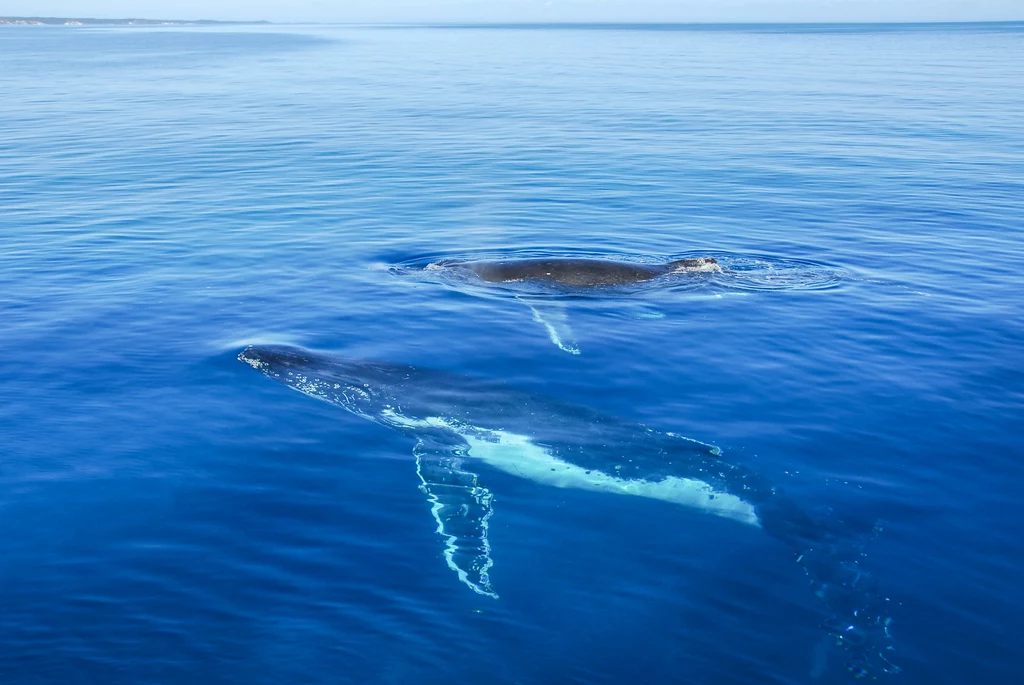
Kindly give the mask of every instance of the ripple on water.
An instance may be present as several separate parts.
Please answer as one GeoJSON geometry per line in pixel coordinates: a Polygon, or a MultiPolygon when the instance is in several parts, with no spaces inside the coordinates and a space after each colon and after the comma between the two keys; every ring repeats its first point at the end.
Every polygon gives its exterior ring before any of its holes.
{"type": "Polygon", "coordinates": [[[753,291],[803,290],[823,290],[837,287],[849,277],[842,268],[816,261],[762,255],[731,253],[713,254],[722,266],[722,272],[714,275],[714,282],[721,287],[734,290],[753,291]]]}

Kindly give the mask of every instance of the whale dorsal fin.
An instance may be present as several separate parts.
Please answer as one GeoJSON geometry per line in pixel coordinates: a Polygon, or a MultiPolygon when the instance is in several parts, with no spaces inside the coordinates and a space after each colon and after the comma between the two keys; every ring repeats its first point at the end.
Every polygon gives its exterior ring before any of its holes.
{"type": "Polygon", "coordinates": [[[421,440],[414,449],[417,472],[422,482],[421,489],[427,496],[431,504],[431,512],[437,523],[437,532],[445,538],[444,555],[449,567],[457,573],[460,580],[477,593],[494,598],[498,597],[491,587],[488,571],[493,564],[490,555],[490,545],[487,538],[489,520],[493,512],[493,496],[489,490],[479,485],[477,475],[466,468],[462,457],[448,446],[437,445],[431,441],[421,440]]]}

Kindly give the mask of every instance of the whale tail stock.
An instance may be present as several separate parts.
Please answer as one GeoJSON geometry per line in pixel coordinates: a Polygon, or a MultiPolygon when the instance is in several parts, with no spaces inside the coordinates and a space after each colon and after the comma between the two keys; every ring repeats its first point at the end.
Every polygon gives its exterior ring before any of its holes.
{"type": "MultiPolygon", "coordinates": [[[[868,534],[858,533],[844,522],[833,518],[821,522],[784,504],[784,498],[761,510],[762,522],[767,533],[787,543],[794,551],[797,563],[803,568],[813,592],[822,602],[830,615],[820,625],[844,655],[845,667],[855,678],[875,678],[881,673],[896,674],[902,670],[890,660],[894,652],[890,629],[889,600],[879,588],[876,578],[861,565],[865,547],[882,530],[880,522],[876,522],[868,534]]],[[[823,670],[823,664],[814,668],[823,670]]]]}

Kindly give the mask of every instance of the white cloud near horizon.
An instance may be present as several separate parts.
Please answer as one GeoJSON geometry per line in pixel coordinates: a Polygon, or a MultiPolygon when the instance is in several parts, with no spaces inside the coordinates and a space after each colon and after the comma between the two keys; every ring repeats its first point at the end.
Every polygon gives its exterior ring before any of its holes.
{"type": "Polygon", "coordinates": [[[371,0],[169,0],[0,0],[0,16],[31,16],[175,19],[261,20],[280,22],[693,22],[820,22],[989,21],[1024,20],[1024,0],[371,0]]]}

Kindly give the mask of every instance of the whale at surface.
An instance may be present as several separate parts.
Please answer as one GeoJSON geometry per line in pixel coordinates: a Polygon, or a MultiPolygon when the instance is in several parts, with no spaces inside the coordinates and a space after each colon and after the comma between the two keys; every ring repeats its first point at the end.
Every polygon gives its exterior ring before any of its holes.
{"type": "MultiPolygon", "coordinates": [[[[576,355],[580,350],[563,301],[564,295],[596,290],[607,293],[616,287],[646,283],[673,274],[700,274],[719,273],[723,270],[714,257],[706,256],[653,263],[587,258],[553,257],[482,260],[446,259],[433,262],[422,268],[425,273],[438,272],[486,285],[494,284],[512,289],[516,299],[529,307],[535,321],[543,326],[553,344],[563,351],[576,355]],[[524,292],[515,286],[528,287],[524,292]]],[[[653,318],[650,313],[645,312],[638,318],[653,318]]]]}
{"type": "Polygon", "coordinates": [[[577,258],[526,258],[503,260],[462,261],[450,260],[428,264],[427,269],[457,269],[471,272],[484,281],[494,283],[533,281],[547,282],[575,288],[585,288],[624,285],[645,282],[672,273],[704,273],[722,271],[715,257],[700,257],[676,260],[668,263],[658,264],[577,258]]]}
{"type": "Polygon", "coordinates": [[[497,597],[490,575],[493,565],[488,530],[495,499],[486,482],[488,470],[504,472],[548,487],[581,489],[610,494],[649,498],[756,527],[789,546],[830,615],[822,625],[842,649],[850,671],[859,676],[900,670],[888,660],[892,651],[887,600],[877,589],[874,578],[860,566],[861,550],[826,523],[816,521],[760,474],[722,458],[718,447],[526,392],[513,390],[504,384],[394,363],[336,357],[292,346],[248,346],[237,358],[283,385],[410,436],[419,483],[444,542],[445,561],[465,585],[482,596],[497,597]]]}

